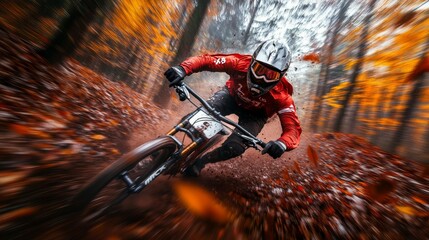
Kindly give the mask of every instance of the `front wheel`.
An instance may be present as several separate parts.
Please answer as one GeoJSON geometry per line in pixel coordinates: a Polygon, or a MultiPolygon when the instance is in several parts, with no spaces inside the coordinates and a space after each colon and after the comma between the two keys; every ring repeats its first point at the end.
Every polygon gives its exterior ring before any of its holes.
{"type": "Polygon", "coordinates": [[[111,164],[87,183],[74,198],[70,206],[71,210],[82,212],[82,221],[85,222],[95,219],[107,212],[107,210],[123,201],[131,192],[132,194],[130,183],[140,183],[151,176],[154,176],[154,172],[158,172],[160,168],[162,169],[163,165],[175,150],[177,145],[173,139],[165,136],[146,143],[138,147],[111,164]]]}

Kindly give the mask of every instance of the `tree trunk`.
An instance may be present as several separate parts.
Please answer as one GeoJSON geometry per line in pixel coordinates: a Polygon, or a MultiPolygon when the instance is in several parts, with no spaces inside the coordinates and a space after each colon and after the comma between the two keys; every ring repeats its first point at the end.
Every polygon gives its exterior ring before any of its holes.
{"type": "MultiPolygon", "coordinates": [[[[188,57],[191,51],[194,44],[205,15],[211,0],[200,0],[191,15],[182,34],[177,51],[174,57],[170,63],[171,66],[179,64],[182,61],[187,57],[188,57]]],[[[162,85],[154,99],[154,103],[164,108],[168,107],[170,101],[168,81],[164,79],[162,85]]]]}
{"type": "Polygon", "coordinates": [[[360,105],[360,101],[361,100],[357,99],[353,102],[355,102],[353,108],[351,112],[350,122],[348,130],[349,134],[350,133],[356,134],[357,132],[356,127],[357,129],[357,120],[359,116],[359,111],[361,106],[360,105]]]}
{"type": "Polygon", "coordinates": [[[128,85],[128,86],[132,87],[132,83],[134,79],[131,75],[131,73],[139,55],[140,44],[141,44],[137,38],[136,38],[132,40],[127,48],[128,49],[130,49],[130,56],[127,56],[128,60],[125,69],[120,69],[122,70],[119,76],[118,80],[122,81],[128,85]]]}
{"type": "MultiPolygon", "coordinates": [[[[329,78],[330,66],[332,63],[332,57],[336,46],[339,30],[340,32],[345,16],[345,14],[350,5],[353,0],[344,0],[341,6],[339,11],[337,20],[335,24],[335,28],[331,36],[331,42],[328,49],[328,54],[326,64],[322,65],[321,72],[319,76],[319,83],[316,92],[316,102],[320,102],[328,90],[327,86],[327,82],[329,78]],[[321,80],[323,76],[323,82],[321,80]]],[[[320,113],[321,115],[323,105],[317,104],[320,105],[313,110],[312,118],[313,124],[313,131],[318,131],[318,122],[320,118],[320,113]]]]}
{"type": "Polygon", "coordinates": [[[44,49],[38,50],[39,54],[52,64],[59,64],[67,57],[73,54],[82,42],[84,34],[96,14],[97,9],[106,4],[108,0],[82,0],[69,11],[69,16],[61,22],[59,29],[54,35],[51,40],[44,49]]]}
{"type": "MultiPolygon", "coordinates": [[[[380,89],[376,90],[380,92],[379,96],[377,100],[376,99],[377,103],[376,111],[374,119],[381,119],[385,117],[387,113],[383,110],[385,109],[389,109],[388,101],[387,103],[388,96],[392,96],[391,95],[385,88],[378,88],[380,89]]],[[[381,146],[380,141],[380,137],[383,138],[384,133],[382,133],[384,129],[379,128],[383,126],[378,126],[379,129],[375,130],[375,134],[370,138],[370,142],[376,145],[381,146]]]]}
{"type": "Polygon", "coordinates": [[[364,20],[364,28],[360,40],[359,48],[357,56],[358,61],[355,66],[350,80],[350,86],[347,91],[345,98],[342,102],[342,106],[339,110],[338,116],[335,122],[334,127],[334,131],[337,132],[341,131],[341,125],[345,116],[346,111],[356,84],[357,78],[360,73],[363,63],[363,59],[366,53],[368,33],[369,33],[369,26],[373,15],[373,11],[376,0],[371,0],[369,8],[370,13],[366,17],[364,20]]]}
{"type": "Polygon", "coordinates": [[[249,22],[246,29],[244,36],[242,40],[242,44],[245,45],[247,44],[248,39],[250,31],[252,25],[257,12],[260,4],[261,0],[257,0],[255,7],[253,11],[249,22]]]}
{"type": "Polygon", "coordinates": [[[137,92],[138,92],[144,95],[148,95],[146,94],[145,94],[147,86],[150,86],[151,82],[150,81],[149,75],[150,77],[150,71],[149,69],[152,65],[153,61],[153,57],[147,56],[146,55],[142,61],[141,61],[139,65],[139,69],[145,69],[141,71],[139,75],[140,76],[139,81],[137,85],[137,92]]]}
{"type": "MultiPolygon", "coordinates": [[[[318,129],[318,125],[320,122],[319,118],[320,114],[320,108],[322,108],[321,104],[322,96],[321,94],[322,90],[322,80],[324,72],[323,69],[325,69],[326,65],[328,64],[327,61],[323,61],[320,69],[319,76],[318,80],[316,84],[316,91],[315,98],[313,102],[312,112],[311,117],[311,128],[315,133],[318,129]]],[[[328,43],[329,36],[326,36],[326,40],[324,45],[327,45],[328,43]]],[[[328,29],[327,35],[329,35],[329,31],[328,29]]],[[[331,26],[331,25],[332,24],[328,25],[331,26]]]]}
{"type": "MultiPolygon", "coordinates": [[[[400,125],[397,129],[387,150],[390,152],[396,153],[397,149],[400,145],[404,137],[405,130],[409,125],[410,121],[412,118],[412,114],[418,102],[418,100],[422,92],[424,84],[424,75],[416,75],[412,74],[413,79],[409,80],[415,80],[415,82],[409,98],[406,105],[406,108],[403,113],[400,121],[400,125]]],[[[425,58],[428,52],[429,44],[429,38],[427,38],[424,48],[421,55],[420,60],[416,67],[415,72],[425,60],[425,58]]]]}

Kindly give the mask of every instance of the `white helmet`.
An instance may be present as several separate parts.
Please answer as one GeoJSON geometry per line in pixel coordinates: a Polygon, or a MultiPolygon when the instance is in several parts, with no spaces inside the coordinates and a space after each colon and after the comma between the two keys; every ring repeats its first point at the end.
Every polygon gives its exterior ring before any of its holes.
{"type": "Polygon", "coordinates": [[[260,96],[266,93],[278,83],[284,75],[288,69],[291,61],[291,54],[287,45],[274,40],[270,40],[262,43],[254,52],[247,76],[247,81],[248,87],[250,91],[253,96],[260,96]]]}

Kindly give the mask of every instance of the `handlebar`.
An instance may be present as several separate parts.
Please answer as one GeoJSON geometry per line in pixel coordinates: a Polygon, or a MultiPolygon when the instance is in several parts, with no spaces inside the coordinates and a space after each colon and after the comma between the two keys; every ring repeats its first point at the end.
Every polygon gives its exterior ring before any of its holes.
{"type": "Polygon", "coordinates": [[[266,144],[266,143],[256,137],[241,126],[239,125],[235,122],[221,115],[217,110],[210,106],[210,104],[200,96],[191,88],[186,84],[182,81],[179,86],[175,86],[177,92],[179,96],[182,101],[185,100],[185,95],[187,100],[188,98],[189,100],[189,93],[197,99],[207,111],[211,114],[218,120],[226,123],[235,127],[243,134],[245,134],[240,137],[242,137],[249,141],[262,147],[263,148],[265,148],[266,144]]]}

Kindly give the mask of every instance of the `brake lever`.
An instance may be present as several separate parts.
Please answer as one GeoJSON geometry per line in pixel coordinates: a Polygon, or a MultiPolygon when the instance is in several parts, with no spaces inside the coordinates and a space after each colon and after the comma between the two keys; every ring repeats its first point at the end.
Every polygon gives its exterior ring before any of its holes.
{"type": "Polygon", "coordinates": [[[245,135],[240,134],[240,135],[243,139],[247,140],[247,145],[250,147],[254,148],[259,151],[262,151],[262,149],[260,149],[257,143],[257,140],[254,139],[245,135]]]}
{"type": "Polygon", "coordinates": [[[179,100],[181,101],[185,101],[186,99],[190,99],[190,94],[188,90],[184,85],[183,82],[180,86],[179,84],[176,88],[176,91],[179,96],[179,100]]]}

